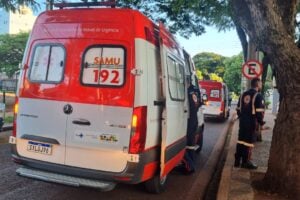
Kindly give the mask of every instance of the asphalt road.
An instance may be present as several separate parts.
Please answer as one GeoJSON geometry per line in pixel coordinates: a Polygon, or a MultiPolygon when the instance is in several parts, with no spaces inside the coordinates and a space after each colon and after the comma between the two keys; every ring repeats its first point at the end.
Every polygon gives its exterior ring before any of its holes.
{"type": "Polygon", "coordinates": [[[13,200],[20,199],[24,200],[26,199],[30,200],[41,199],[45,200],[49,199],[62,200],[83,200],[103,199],[118,200],[120,199],[125,200],[129,199],[138,200],[142,199],[145,200],[149,199],[153,200],[157,199],[162,200],[177,200],[184,199],[192,186],[192,185],[197,178],[197,174],[200,173],[208,159],[223,129],[228,125],[228,121],[224,122],[219,122],[209,120],[211,121],[205,123],[204,144],[202,151],[198,156],[197,161],[197,172],[189,176],[183,175],[177,172],[173,172],[169,175],[167,189],[164,193],[157,195],[146,193],[142,184],[138,185],[131,185],[119,184],[113,191],[107,192],[101,192],[94,189],[86,188],[79,188],[44,182],[17,176],[15,171],[19,166],[11,161],[9,144],[6,144],[5,134],[9,136],[10,132],[4,132],[0,133],[0,200],[13,200]]]}

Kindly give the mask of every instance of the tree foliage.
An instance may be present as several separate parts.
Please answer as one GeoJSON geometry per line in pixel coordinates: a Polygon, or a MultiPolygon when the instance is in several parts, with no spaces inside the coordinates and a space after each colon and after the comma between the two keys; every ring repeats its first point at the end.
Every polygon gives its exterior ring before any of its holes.
{"type": "MultiPolygon", "coordinates": [[[[230,14],[231,12],[228,6],[228,1],[202,0],[134,0],[116,0],[117,4],[117,7],[122,7],[138,9],[156,22],[161,21],[167,25],[170,31],[174,33],[177,32],[181,35],[186,38],[191,36],[191,34],[200,35],[205,32],[205,26],[211,25],[215,25],[219,30],[226,30],[234,27],[234,24],[231,19],[230,14]]],[[[66,2],[81,2],[79,1],[88,2],[94,2],[98,0],[66,0],[66,2]]],[[[61,2],[61,0],[48,0],[48,4],[52,4],[57,2],[61,2]]],[[[50,8],[53,6],[49,6],[50,8]]]]}
{"type": "Polygon", "coordinates": [[[12,77],[14,74],[18,69],[19,64],[22,60],[26,44],[28,37],[29,33],[19,33],[21,34],[11,35],[6,34],[4,35],[0,35],[0,72],[4,72],[8,75],[6,76],[12,77]]]}
{"type": "Polygon", "coordinates": [[[39,5],[36,0],[0,0],[0,7],[3,8],[8,11],[9,10],[14,11],[14,12],[18,9],[20,5],[24,5],[29,6],[35,9],[39,8],[39,5]]]}
{"type": "Polygon", "coordinates": [[[223,77],[225,70],[224,62],[225,58],[224,56],[218,54],[207,52],[202,52],[204,53],[200,53],[194,56],[193,59],[196,68],[201,71],[204,78],[205,79],[210,79],[210,74],[213,73],[222,78],[224,78],[223,77]]]}
{"type": "Polygon", "coordinates": [[[221,82],[223,82],[223,81],[222,77],[218,76],[218,74],[214,73],[210,73],[209,76],[210,80],[221,82]]]}
{"type": "Polygon", "coordinates": [[[240,55],[233,56],[229,58],[226,58],[224,62],[225,67],[224,80],[226,83],[230,91],[234,92],[236,94],[240,94],[241,90],[241,68],[243,61],[243,56],[242,54],[238,54],[240,55]]]}
{"type": "Polygon", "coordinates": [[[203,80],[203,76],[201,71],[198,69],[196,69],[196,75],[198,79],[199,80],[203,80]]]}

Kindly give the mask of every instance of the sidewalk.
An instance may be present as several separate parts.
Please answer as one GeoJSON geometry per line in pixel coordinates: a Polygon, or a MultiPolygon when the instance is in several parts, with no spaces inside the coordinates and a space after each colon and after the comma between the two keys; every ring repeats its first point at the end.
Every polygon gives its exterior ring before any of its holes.
{"type": "Polygon", "coordinates": [[[275,117],[270,110],[266,110],[265,117],[266,125],[272,128],[269,130],[265,130],[262,132],[263,142],[256,142],[253,152],[252,158],[254,163],[255,163],[259,166],[257,170],[250,170],[239,168],[234,168],[234,157],[237,139],[238,135],[239,122],[237,119],[234,124],[231,137],[227,156],[225,164],[223,169],[218,192],[217,200],[285,200],[285,199],[276,195],[272,195],[267,193],[257,191],[252,188],[251,184],[253,180],[259,180],[263,178],[265,173],[267,169],[269,154],[273,132],[274,122],[275,117]]]}

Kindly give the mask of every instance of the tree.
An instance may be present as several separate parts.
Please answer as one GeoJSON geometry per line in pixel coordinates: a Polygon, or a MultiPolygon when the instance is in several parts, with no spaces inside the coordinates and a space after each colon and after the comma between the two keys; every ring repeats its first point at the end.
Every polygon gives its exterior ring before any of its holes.
{"type": "Polygon", "coordinates": [[[198,79],[199,80],[203,80],[203,76],[201,71],[198,69],[196,69],[196,75],[198,79]]]}
{"type": "Polygon", "coordinates": [[[227,58],[224,62],[225,67],[224,80],[228,87],[230,92],[231,91],[234,92],[236,94],[240,94],[241,90],[241,66],[243,62],[243,56],[241,52],[241,54],[227,58]]]}
{"type": "Polygon", "coordinates": [[[0,35],[0,71],[6,73],[8,77],[12,77],[14,74],[18,69],[19,64],[22,60],[27,39],[29,34],[27,33],[19,33],[21,34],[11,35],[6,34],[4,35],[0,35]]]}
{"type": "Polygon", "coordinates": [[[219,76],[215,73],[210,73],[209,76],[210,80],[221,82],[223,82],[223,81],[222,77],[219,76]]]}
{"type": "Polygon", "coordinates": [[[215,73],[217,75],[222,78],[224,74],[225,71],[224,64],[225,57],[222,56],[214,53],[207,52],[203,52],[198,54],[193,57],[193,60],[197,69],[201,70],[202,73],[204,78],[206,79],[210,79],[210,75],[211,73],[215,73]]]}
{"type": "Polygon", "coordinates": [[[32,8],[36,9],[40,6],[39,5],[36,1],[37,0],[0,0],[0,7],[6,9],[6,10],[10,10],[15,12],[19,7],[20,5],[24,5],[34,7],[32,8]]]}
{"type": "Polygon", "coordinates": [[[273,66],[274,66],[277,85],[280,95],[280,102],[279,111],[275,124],[269,159],[268,169],[264,179],[264,183],[270,190],[286,194],[295,199],[299,198],[300,194],[300,158],[299,154],[300,150],[300,78],[300,51],[295,43],[294,34],[298,0],[288,0],[284,1],[278,0],[231,0],[234,15],[236,19],[246,31],[250,38],[256,43],[257,47],[267,53],[273,66]]]}

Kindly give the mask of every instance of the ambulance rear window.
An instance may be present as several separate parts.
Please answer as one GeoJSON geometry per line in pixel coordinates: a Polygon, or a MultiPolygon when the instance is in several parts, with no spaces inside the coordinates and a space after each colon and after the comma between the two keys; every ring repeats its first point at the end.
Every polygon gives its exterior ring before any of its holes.
{"type": "Polygon", "coordinates": [[[210,97],[215,98],[219,98],[220,96],[220,91],[216,89],[214,89],[210,91],[210,97]]]}
{"type": "Polygon", "coordinates": [[[31,66],[30,72],[29,79],[34,82],[57,83],[62,81],[65,62],[65,50],[63,46],[55,44],[41,44],[37,46],[36,46],[34,50],[31,66]]]}
{"type": "Polygon", "coordinates": [[[125,48],[118,46],[94,46],[89,48],[88,48],[83,57],[83,65],[81,75],[81,80],[82,84],[92,86],[121,86],[124,84],[125,74],[125,48]]]}

